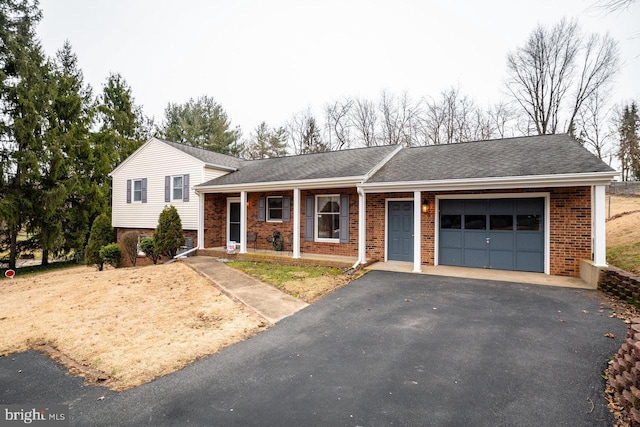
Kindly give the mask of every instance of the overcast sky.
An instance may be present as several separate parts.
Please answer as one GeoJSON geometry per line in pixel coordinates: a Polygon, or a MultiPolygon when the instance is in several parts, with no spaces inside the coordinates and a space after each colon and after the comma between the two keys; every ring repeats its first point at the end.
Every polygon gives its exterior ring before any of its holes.
{"type": "Polygon", "coordinates": [[[273,126],[281,125],[295,113],[310,107],[319,109],[327,102],[346,96],[360,96],[375,100],[384,88],[398,94],[406,90],[412,97],[435,96],[453,84],[483,106],[504,97],[507,52],[521,46],[537,23],[552,25],[564,17],[578,19],[584,32],[610,33],[619,42],[622,65],[612,93],[616,100],[640,99],[640,0],[627,10],[610,14],[593,7],[596,0],[487,0],[483,1],[371,0],[152,0],[40,0],[44,16],[37,32],[47,53],[52,56],[67,39],[71,42],[87,81],[98,93],[110,72],[120,72],[132,88],[137,104],[142,105],[144,113],[161,121],[168,102],[180,103],[205,94],[214,97],[226,110],[234,125],[240,125],[246,137],[262,120],[273,126]]]}

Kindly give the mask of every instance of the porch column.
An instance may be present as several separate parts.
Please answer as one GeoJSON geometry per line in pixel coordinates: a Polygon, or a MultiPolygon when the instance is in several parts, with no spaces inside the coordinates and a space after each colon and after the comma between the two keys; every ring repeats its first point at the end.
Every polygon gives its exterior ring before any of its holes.
{"type": "Polygon", "coordinates": [[[241,191],[240,194],[240,239],[241,243],[240,248],[240,253],[242,254],[247,253],[247,226],[246,222],[247,216],[247,191],[241,191]]]}
{"type": "Polygon", "coordinates": [[[293,241],[292,258],[301,258],[300,249],[300,188],[293,188],[293,203],[294,207],[293,218],[293,241]]]}
{"type": "Polygon", "coordinates": [[[366,193],[360,187],[358,190],[358,208],[359,206],[358,213],[358,263],[363,265],[366,264],[366,193]]]}
{"type": "Polygon", "coordinates": [[[198,223],[197,234],[197,247],[203,250],[204,246],[204,230],[205,198],[205,193],[198,193],[199,201],[198,223]]]}
{"type": "Polygon", "coordinates": [[[421,273],[421,218],[422,214],[421,209],[421,191],[414,191],[414,232],[413,237],[414,251],[414,263],[413,272],[421,273]]]}
{"type": "Polygon", "coordinates": [[[606,267],[606,234],[605,225],[606,221],[605,206],[605,185],[596,185],[592,187],[592,197],[593,201],[592,210],[592,219],[593,253],[593,265],[600,267],[606,267]]]}

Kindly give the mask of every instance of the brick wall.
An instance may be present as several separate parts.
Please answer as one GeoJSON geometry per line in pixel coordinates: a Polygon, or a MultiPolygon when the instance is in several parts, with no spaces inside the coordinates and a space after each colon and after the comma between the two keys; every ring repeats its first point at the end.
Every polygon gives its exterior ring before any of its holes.
{"type": "Polygon", "coordinates": [[[601,269],[597,288],[622,300],[640,307],[640,275],[625,271],[612,266],[601,269]]]}
{"type": "MultiPolygon", "coordinates": [[[[120,243],[122,236],[126,233],[132,231],[144,236],[151,237],[155,231],[154,229],[140,228],[116,228],[116,238],[118,243],[120,243]]],[[[197,230],[183,230],[183,236],[193,238],[194,247],[197,246],[197,230]]],[[[136,261],[136,266],[150,265],[152,262],[147,256],[139,255],[136,261]]],[[[129,267],[133,265],[128,258],[123,254],[121,262],[121,267],[129,267]]],[[[162,263],[168,259],[165,257],[160,257],[158,263],[162,263]]]]}
{"type": "MultiPolygon", "coordinates": [[[[468,196],[497,193],[550,193],[550,236],[550,274],[579,277],[580,259],[591,259],[591,187],[570,187],[568,188],[538,188],[489,191],[422,192],[420,200],[430,201],[427,213],[421,213],[422,265],[433,265],[435,257],[435,195],[455,194],[468,196]]],[[[309,253],[358,256],[358,196],[355,188],[343,189],[301,191],[301,214],[300,223],[301,251],[309,253]],[[305,196],[319,194],[348,194],[350,205],[350,224],[349,243],[306,242],[304,238],[305,232],[305,196]]],[[[366,216],[366,256],[370,259],[384,260],[385,250],[385,199],[413,198],[413,193],[366,194],[367,209],[366,216]]],[[[225,246],[226,234],[227,197],[238,197],[238,194],[206,194],[205,199],[205,247],[225,246]]],[[[293,196],[291,191],[286,192],[248,193],[247,230],[258,232],[258,249],[271,249],[271,245],[265,240],[275,228],[286,236],[293,232],[293,221],[280,223],[257,222],[257,206],[259,197],[276,196],[293,196]]],[[[293,203],[290,214],[293,218],[293,203]]]]}
{"type": "Polygon", "coordinates": [[[615,356],[607,371],[608,383],[613,391],[613,398],[616,403],[623,408],[630,421],[630,426],[640,426],[640,318],[633,318],[631,322],[625,341],[615,356]]]}

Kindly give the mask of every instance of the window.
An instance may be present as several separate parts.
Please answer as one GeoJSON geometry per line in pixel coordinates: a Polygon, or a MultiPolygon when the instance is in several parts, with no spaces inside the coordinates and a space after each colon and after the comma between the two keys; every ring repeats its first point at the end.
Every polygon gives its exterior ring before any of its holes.
{"type": "Polygon", "coordinates": [[[464,228],[468,230],[486,230],[486,215],[465,215],[465,223],[464,228]]]}
{"type": "Polygon", "coordinates": [[[133,180],[133,201],[136,202],[142,202],[142,179],[135,179],[137,180],[133,180]]]}
{"type": "Polygon", "coordinates": [[[541,231],[541,215],[517,215],[517,230],[528,231],[541,231]]]}
{"type": "Polygon", "coordinates": [[[513,230],[513,215],[490,215],[490,230],[498,230],[509,231],[513,230]]]}
{"type": "Polygon", "coordinates": [[[276,222],[282,222],[283,218],[283,198],[279,196],[274,197],[267,197],[267,221],[276,222]]]}
{"type": "Polygon", "coordinates": [[[172,200],[183,200],[183,178],[182,174],[177,176],[173,176],[172,179],[172,200]]]}
{"type": "Polygon", "coordinates": [[[339,241],[340,237],[340,195],[324,195],[316,197],[316,239],[320,241],[324,240],[339,241]]]}
{"type": "Polygon", "coordinates": [[[444,229],[461,229],[461,215],[451,215],[443,214],[441,217],[441,228],[444,229]]]}

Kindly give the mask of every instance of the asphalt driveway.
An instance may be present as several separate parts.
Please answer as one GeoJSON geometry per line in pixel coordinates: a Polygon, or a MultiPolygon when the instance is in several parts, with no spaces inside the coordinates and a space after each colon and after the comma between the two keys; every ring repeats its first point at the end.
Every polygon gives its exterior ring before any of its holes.
{"type": "Polygon", "coordinates": [[[597,292],[500,282],[374,271],[255,337],[139,388],[116,394],[100,387],[82,386],[82,380],[64,375],[64,370],[42,355],[30,352],[0,358],[0,403],[62,403],[71,405],[72,424],[84,426],[105,425],[299,426],[304,425],[359,426],[552,426],[608,426],[613,424],[602,395],[604,384],[601,374],[609,357],[617,351],[628,328],[620,319],[612,319],[597,292]],[[613,331],[616,340],[603,336],[613,331]]]}

